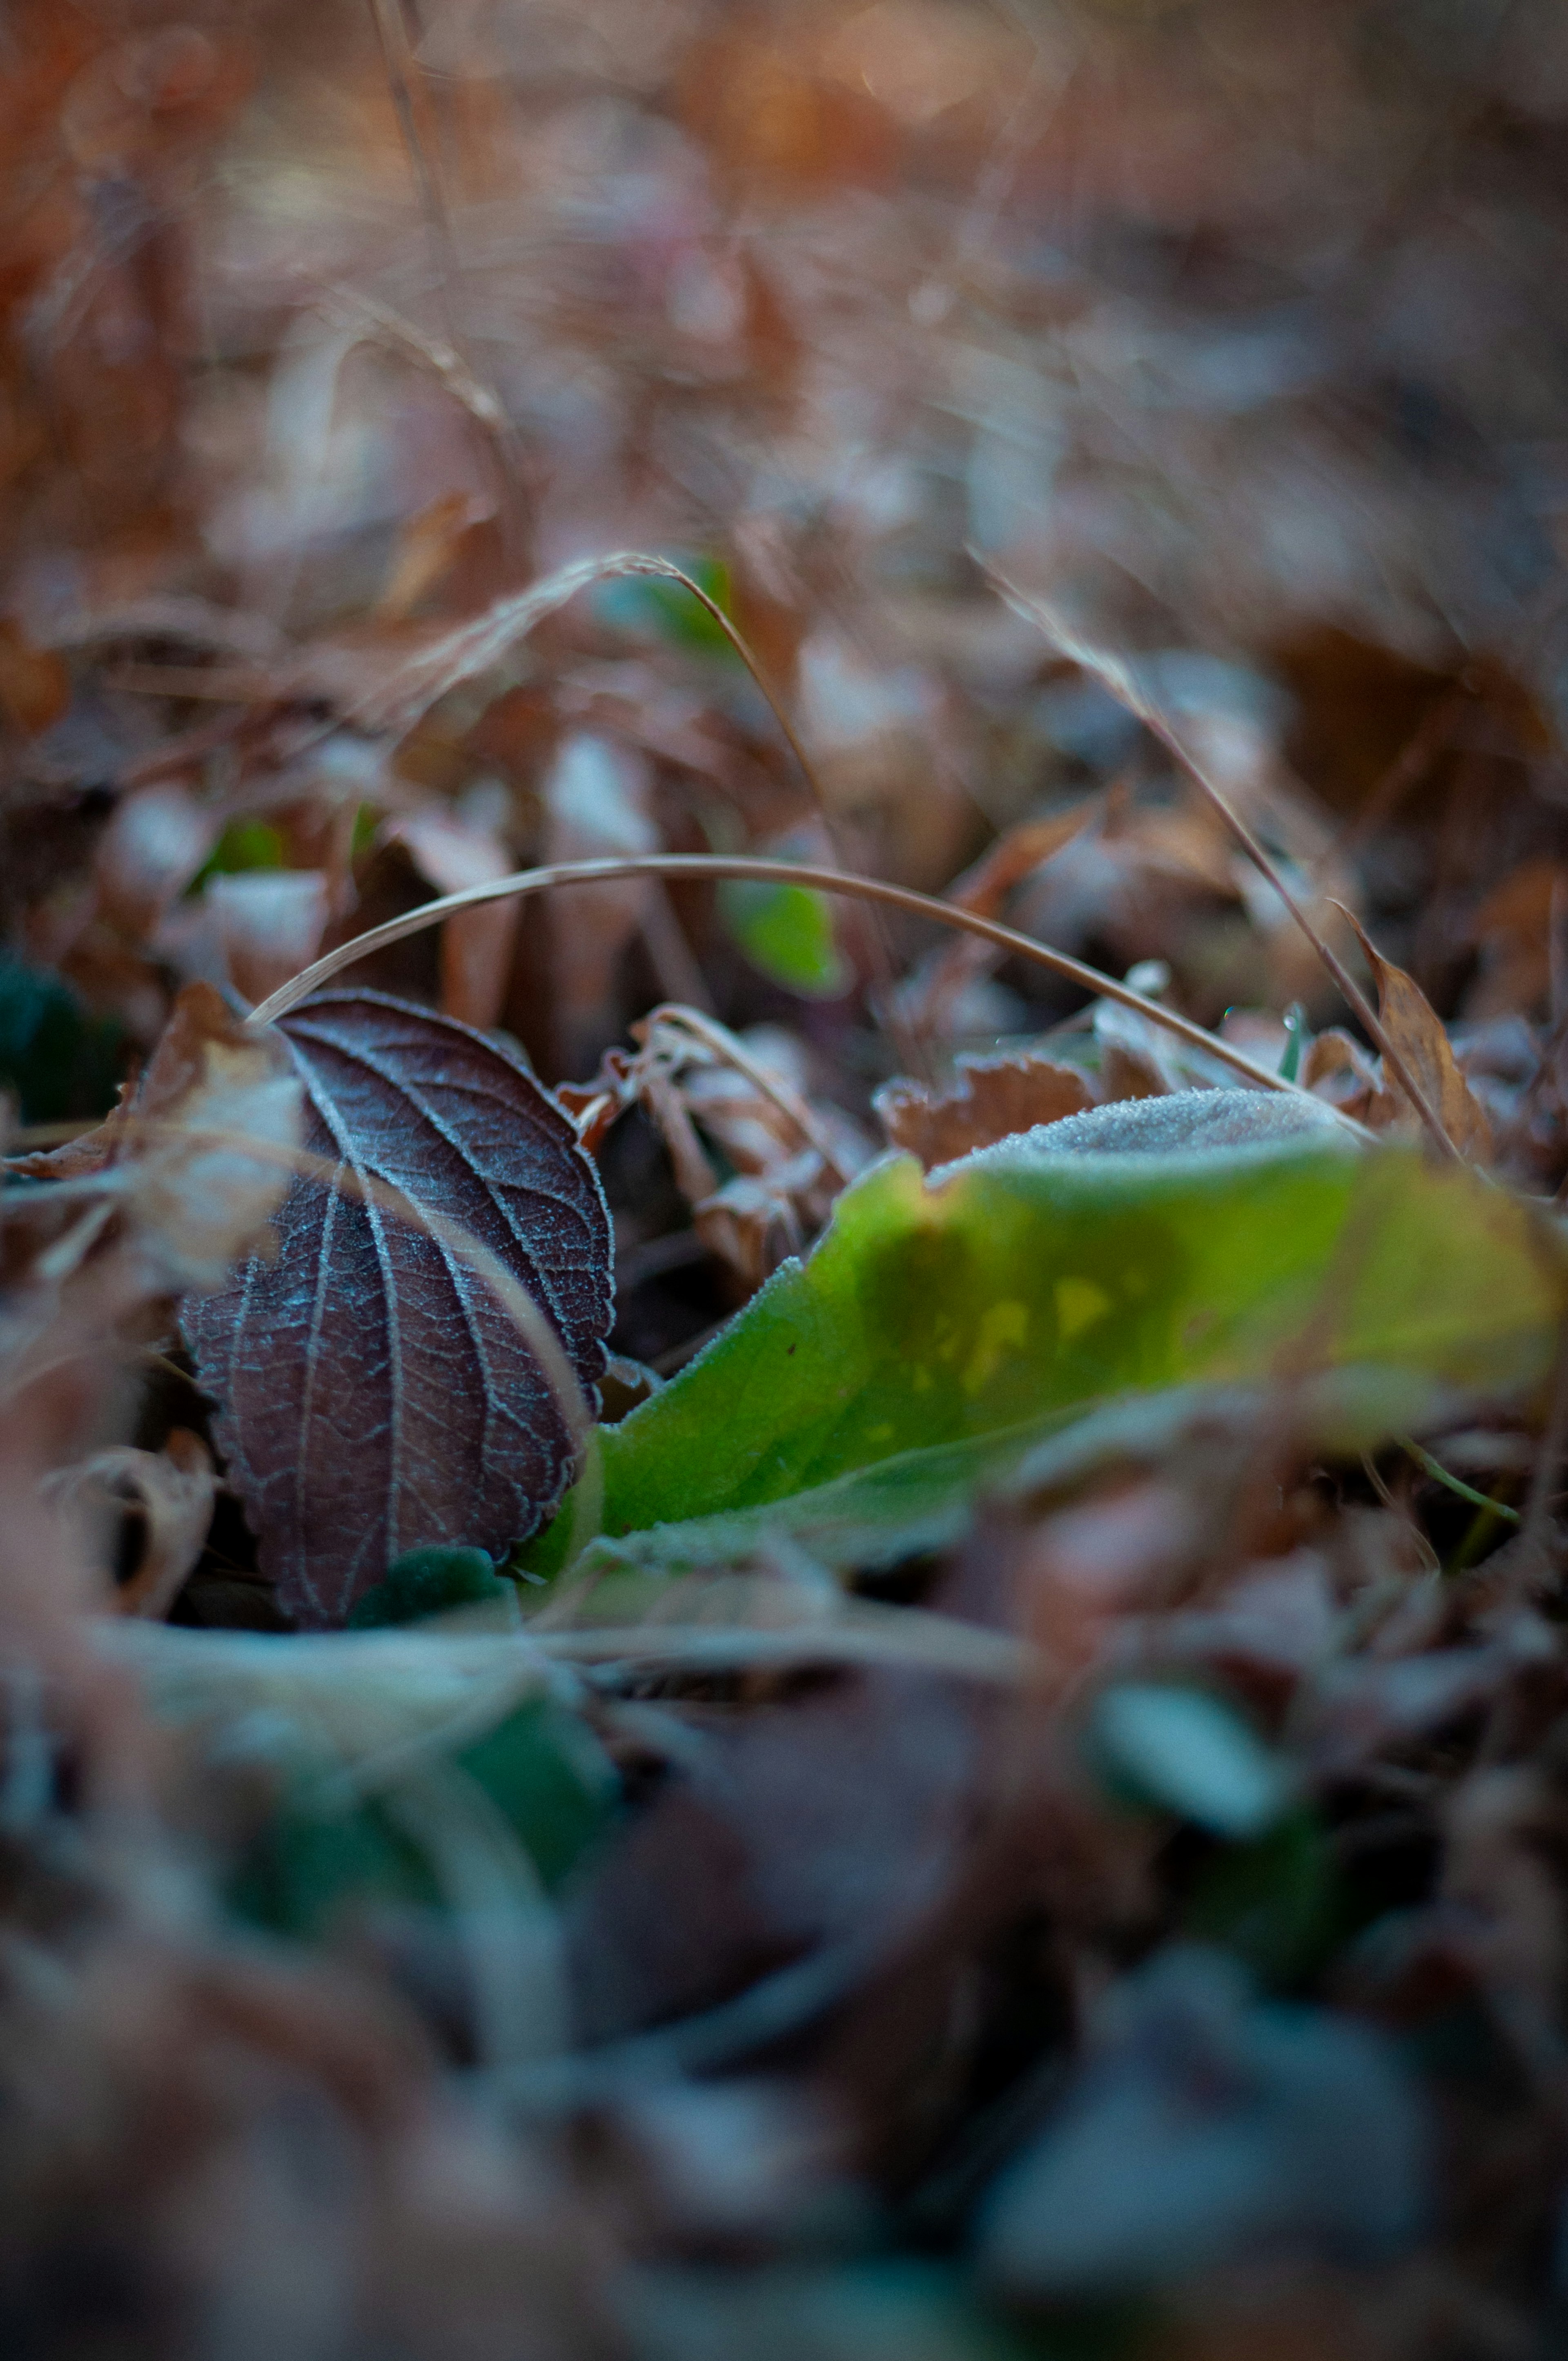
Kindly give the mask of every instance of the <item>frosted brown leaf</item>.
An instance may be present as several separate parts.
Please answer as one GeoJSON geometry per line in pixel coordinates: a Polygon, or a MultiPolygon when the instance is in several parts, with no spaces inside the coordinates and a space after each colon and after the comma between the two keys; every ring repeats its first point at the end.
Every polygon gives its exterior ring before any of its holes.
{"type": "Polygon", "coordinates": [[[280,1025],[309,1103],[306,1147],[344,1176],[340,1189],[299,1178],[279,1213],[277,1258],[251,1260],[220,1294],[187,1305],[183,1325],[203,1384],[219,1399],[214,1431],[281,1601],[306,1626],[334,1627],[400,1552],[423,1543],[452,1541],[499,1551],[532,1532],[559,1498],[574,1458],[571,1420],[507,1308],[451,1241],[454,1224],[521,1285],[554,1329],[586,1394],[600,1376],[611,1310],[609,1220],[598,1180],[568,1119],[515,1055],[459,1023],[374,993],[323,993],[280,1025]]]}

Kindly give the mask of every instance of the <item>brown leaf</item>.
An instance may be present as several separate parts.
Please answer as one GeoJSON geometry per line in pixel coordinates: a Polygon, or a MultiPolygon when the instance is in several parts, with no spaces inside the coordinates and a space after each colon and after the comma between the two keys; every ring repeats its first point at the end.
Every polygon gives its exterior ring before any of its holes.
{"type": "Polygon", "coordinates": [[[1353,1118],[1380,1129],[1395,1119],[1400,1104],[1380,1082],[1376,1063],[1353,1037],[1334,1027],[1315,1037],[1308,1049],[1300,1073],[1301,1085],[1353,1118]]]}
{"type": "Polygon", "coordinates": [[[14,1169],[37,1178],[72,1180],[112,1167],[124,1175],[119,1186],[164,1292],[183,1293],[219,1286],[236,1259],[252,1250],[289,1184],[288,1156],[298,1144],[301,1093],[275,1039],[246,1028],[211,985],[199,982],[185,985],[138,1086],[95,1130],[53,1152],[16,1159],[14,1169]],[[247,1139],[261,1148],[261,1154],[247,1153],[247,1139]]]}
{"type": "MultiPolygon", "coordinates": [[[[1457,1064],[1442,1023],[1414,980],[1379,953],[1353,915],[1347,912],[1370,964],[1378,993],[1380,1017],[1393,1049],[1401,1058],[1458,1152],[1469,1160],[1490,1161],[1495,1148],[1489,1120],[1457,1064]]],[[[1385,1088],[1404,1099],[1397,1074],[1385,1071],[1385,1088]]]]}
{"type": "Polygon", "coordinates": [[[400,527],[386,581],[376,605],[377,615],[395,623],[408,618],[453,566],[465,536],[494,512],[490,505],[466,491],[447,491],[427,503],[400,527]]]}
{"type": "Polygon", "coordinates": [[[1013,1057],[961,1058],[957,1061],[957,1086],[938,1096],[903,1078],[884,1084],[873,1103],[892,1146],[915,1153],[927,1170],[1002,1138],[1087,1109],[1094,1101],[1084,1076],[1073,1069],[1028,1052],[1013,1057]]]}
{"type": "MultiPolygon", "coordinates": [[[[503,1006],[521,906],[515,900],[490,904],[454,914],[442,924],[440,941],[441,1005],[444,1013],[484,1030],[498,1023],[503,1006]]],[[[441,894],[452,893],[506,875],[512,864],[506,847],[493,831],[471,827],[441,812],[410,814],[392,822],[385,831],[389,840],[402,842],[422,874],[441,894]]]]}
{"type": "Polygon", "coordinates": [[[13,619],[0,618],[0,711],[18,731],[34,736],[58,720],[69,703],[71,691],[70,671],[57,653],[34,646],[13,619]]]}
{"type": "Polygon", "coordinates": [[[230,982],[247,1003],[254,1005],[308,964],[319,950],[329,913],[329,884],[322,870],[261,870],[214,876],[206,886],[205,898],[230,982]]]}
{"type": "Polygon", "coordinates": [[[118,1612],[154,1620],[163,1617],[200,1557],[212,1518],[217,1482],[211,1455],[202,1439],[191,1430],[175,1428],[159,1453],[121,1445],[108,1446],[62,1474],[60,1489],[138,1509],[146,1529],[140,1555],[132,1576],[114,1592],[113,1604],[118,1612]]]}
{"type": "MultiPolygon", "coordinates": [[[[575,905],[550,912],[551,980],[555,1006],[556,1052],[565,1071],[578,1071],[620,1027],[614,989],[620,960],[643,920],[652,895],[649,880],[637,878],[579,888],[575,905]]],[[[552,862],[656,851],[660,840],[651,812],[652,773],[642,757],[591,732],[578,731],[563,741],[540,788],[545,810],[543,858],[552,862]]]]}
{"type": "Polygon", "coordinates": [[[185,786],[170,783],[142,787],[121,800],[99,844],[95,866],[102,912],[128,936],[138,940],[151,933],[175,899],[201,869],[217,839],[220,822],[214,808],[200,805],[185,786]]]}
{"type": "Polygon", "coordinates": [[[1561,862],[1543,859],[1523,862],[1486,897],[1469,929],[1479,954],[1479,972],[1464,1000],[1463,1014],[1472,1023],[1507,1015],[1532,1016],[1549,1001],[1552,984],[1552,933],[1568,904],[1568,871],[1561,862]]]}
{"type": "Polygon", "coordinates": [[[357,1194],[297,1180],[278,1219],[282,1248],[273,1263],[254,1259],[221,1294],[185,1308],[184,1331],[203,1378],[221,1401],[214,1430],[283,1602],[308,1626],[334,1626],[400,1552],[427,1542],[471,1543],[498,1552],[532,1532],[559,1498],[574,1459],[571,1420],[507,1311],[452,1244],[389,1209],[389,1191],[466,1233],[520,1281],[555,1331],[586,1392],[599,1378],[611,1312],[609,1221],[597,1177],[566,1117],[517,1058],[462,1025],[375,993],[327,992],[304,1004],[280,1025],[309,1099],[308,1148],[334,1165],[357,1194]]]}

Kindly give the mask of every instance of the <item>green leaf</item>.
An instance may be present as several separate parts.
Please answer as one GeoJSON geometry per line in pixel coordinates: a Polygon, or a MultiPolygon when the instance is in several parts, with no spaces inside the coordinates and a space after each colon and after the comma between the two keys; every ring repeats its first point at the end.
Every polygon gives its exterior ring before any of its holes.
{"type": "Polygon", "coordinates": [[[510,1883],[524,1901],[539,1880],[553,1887],[611,1826],[620,1812],[620,1778],[586,1723],[554,1694],[550,1673],[519,1638],[499,1629],[466,1634],[402,1630],[321,1637],[198,1632],[125,1622],[102,1632],[103,1653],[131,1670],[194,1780],[221,1785],[240,1772],[273,1802],[226,1868],[229,1903],[243,1916],[280,1932],[312,1938],[343,1919],[391,1907],[440,1911],[453,1905],[453,1861],[479,1852],[499,1892],[510,1883]]]}
{"type": "Polygon", "coordinates": [[[1346,1932],[1350,1912],[1332,1840],[1314,1813],[1298,1806],[1255,1839],[1220,1846],[1196,1880],[1183,1916],[1184,1931],[1193,1938],[1223,1946],[1243,1959],[1261,1982],[1274,1990],[1289,1990],[1310,1982],[1346,1932]]]}
{"type": "Polygon", "coordinates": [[[383,1580],[362,1594],[347,1616],[348,1629],[364,1630],[409,1624],[477,1604],[516,1606],[515,1584],[497,1576],[488,1553],[479,1548],[431,1545],[406,1552],[392,1564],[383,1580]]]}
{"type": "Polygon", "coordinates": [[[718,888],[718,908],[727,928],[751,964],[771,979],[806,996],[828,999],[841,996],[852,980],[852,972],[838,945],[831,911],[826,896],[809,888],[754,881],[731,881],[718,888]]]}
{"type": "Polygon", "coordinates": [[[190,891],[198,892],[211,875],[282,869],[286,864],[286,846],[280,831],[268,822],[253,818],[232,821],[224,830],[214,849],[193,879],[190,891]]]}
{"type": "Polygon", "coordinates": [[[442,1757],[443,1782],[430,1788],[437,1810],[411,1818],[400,1808],[400,1787],[367,1795],[341,1789],[300,1769],[287,1780],[276,1808],[247,1842],[226,1882],[230,1904],[239,1916],[274,1931],[311,1938],[329,1932],[334,1923],[393,1905],[439,1912],[451,1899],[440,1855],[444,1837],[460,1843],[477,1817],[519,1848],[545,1885],[554,1886],[611,1821],[619,1791],[610,1767],[575,1715],[540,1699],[520,1706],[476,1743],[442,1757]]]}
{"type": "MultiPolygon", "coordinates": [[[[911,1156],[883,1160],[848,1189],[809,1260],[784,1265],[704,1354],[619,1425],[602,1432],[605,1545],[656,1527],[767,1509],[880,1467],[879,1485],[913,1487],[917,1516],[930,1519],[968,1491],[1004,1444],[1117,1398],[1197,1384],[1247,1385],[1288,1377],[1298,1393],[1338,1371],[1350,1378],[1353,1400],[1329,1385],[1322,1413],[1366,1437],[1419,1423],[1409,1406],[1425,1389],[1522,1394],[1546,1378],[1567,1268],[1555,1236],[1529,1207],[1462,1169],[1435,1170],[1402,1148],[1363,1152],[1328,1127],[1221,1151],[1151,1155],[1044,1153],[1026,1137],[1000,1143],[927,1181],[911,1156]],[[906,1455],[955,1454],[948,1466],[906,1455]]],[[[571,1543],[565,1515],[529,1562],[549,1571],[571,1543]]],[[[855,1514],[865,1488],[836,1505],[855,1514]]]]}
{"type": "Polygon", "coordinates": [[[1288,1768],[1262,1744],[1234,1708],[1206,1691],[1183,1684],[1126,1682],[1107,1687],[1096,1702],[1089,1731],[1090,1752],[1108,1786],[1132,1800],[1170,1812],[1218,1836],[1236,1841],[1259,1838],[1281,1819],[1291,1799],[1288,1768]]]}
{"type": "MultiPolygon", "coordinates": [[[[1036,1495],[1078,1485],[1104,1464],[1157,1463],[1181,1448],[1186,1434],[1255,1429],[1267,1407],[1278,1428],[1279,1407],[1261,1387],[1196,1385],[1119,1396],[1104,1403],[1060,1409],[992,1433],[904,1452],[757,1507],[659,1522],[593,1543],[591,1563],[597,1567],[660,1576],[747,1563],[769,1542],[786,1537],[822,1568],[843,1574],[872,1571],[957,1543],[967,1529],[975,1495],[1036,1495]]],[[[1437,1417],[1451,1397],[1419,1377],[1384,1369],[1348,1369],[1305,1379],[1290,1397],[1293,1433],[1349,1457],[1373,1447],[1400,1422],[1419,1423],[1437,1417]]],[[[526,1555],[530,1567],[554,1566],[566,1530],[563,1521],[526,1555]]]]}

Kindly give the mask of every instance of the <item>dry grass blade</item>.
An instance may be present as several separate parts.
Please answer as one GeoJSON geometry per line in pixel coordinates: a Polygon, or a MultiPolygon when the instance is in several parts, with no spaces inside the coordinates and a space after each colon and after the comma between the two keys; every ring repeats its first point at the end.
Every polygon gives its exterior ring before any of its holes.
{"type": "Polygon", "coordinates": [[[1049,969],[1089,993],[1130,1008],[1259,1087],[1304,1095],[1296,1085],[1206,1029],[1087,964],[1003,925],[908,888],[826,867],[740,855],[660,854],[557,863],[529,870],[434,900],[365,933],[325,955],[253,1010],[247,1023],[258,1028],[279,1019],[334,975],[373,951],[413,935],[455,912],[515,895],[529,895],[562,886],[642,875],[681,879],[739,879],[797,884],[826,893],[839,893],[966,930],[1008,952],[1049,969]]]}
{"type": "Polygon", "coordinates": [[[522,591],[502,598],[430,645],[389,679],[381,681],[348,708],[342,719],[403,735],[449,690],[499,662],[510,647],[584,590],[613,578],[641,577],[675,581],[697,601],[744,664],[768,705],[820,811],[829,811],[825,792],[785,709],[743,635],[712,596],[674,561],[641,552],[620,552],[571,563],[522,591]]]}
{"type": "MultiPolygon", "coordinates": [[[[700,606],[746,668],[768,707],[806,784],[837,862],[844,867],[838,817],[782,700],[747,640],[719,604],[691,575],[669,559],[647,553],[620,552],[568,565],[524,591],[501,599],[428,649],[408,669],[352,706],[345,719],[404,733],[448,690],[495,663],[510,646],[583,590],[606,580],[640,577],[679,584],[700,606]]],[[[882,985],[892,983],[892,951],[878,928],[872,936],[882,985]]],[[[924,1064],[923,1047],[918,1041],[898,1041],[905,1063],[924,1064]]]]}
{"type": "Polygon", "coordinates": [[[1398,1081],[1439,1151],[1451,1159],[1461,1160],[1461,1152],[1398,1047],[1343,961],[1312,922],[1266,850],[1164,711],[1146,696],[1124,662],[1082,640],[1048,603],[1019,588],[992,565],[984,565],[989,577],[1013,610],[1035,624],[1054,648],[1093,676],[1162,743],[1206,797],[1301,929],[1356,1017],[1377,1046],[1391,1076],[1398,1081]]]}

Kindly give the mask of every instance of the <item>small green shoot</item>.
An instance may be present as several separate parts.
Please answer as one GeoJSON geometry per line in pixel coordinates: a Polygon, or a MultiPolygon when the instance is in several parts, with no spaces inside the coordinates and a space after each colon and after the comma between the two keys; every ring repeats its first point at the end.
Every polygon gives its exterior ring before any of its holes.
{"type": "Polygon", "coordinates": [[[1395,1437],[1399,1447],[1417,1462],[1426,1475],[1444,1487],[1458,1498],[1495,1517],[1517,1525],[1521,1521],[1519,1511],[1465,1483],[1409,1437],[1395,1437]]]}

